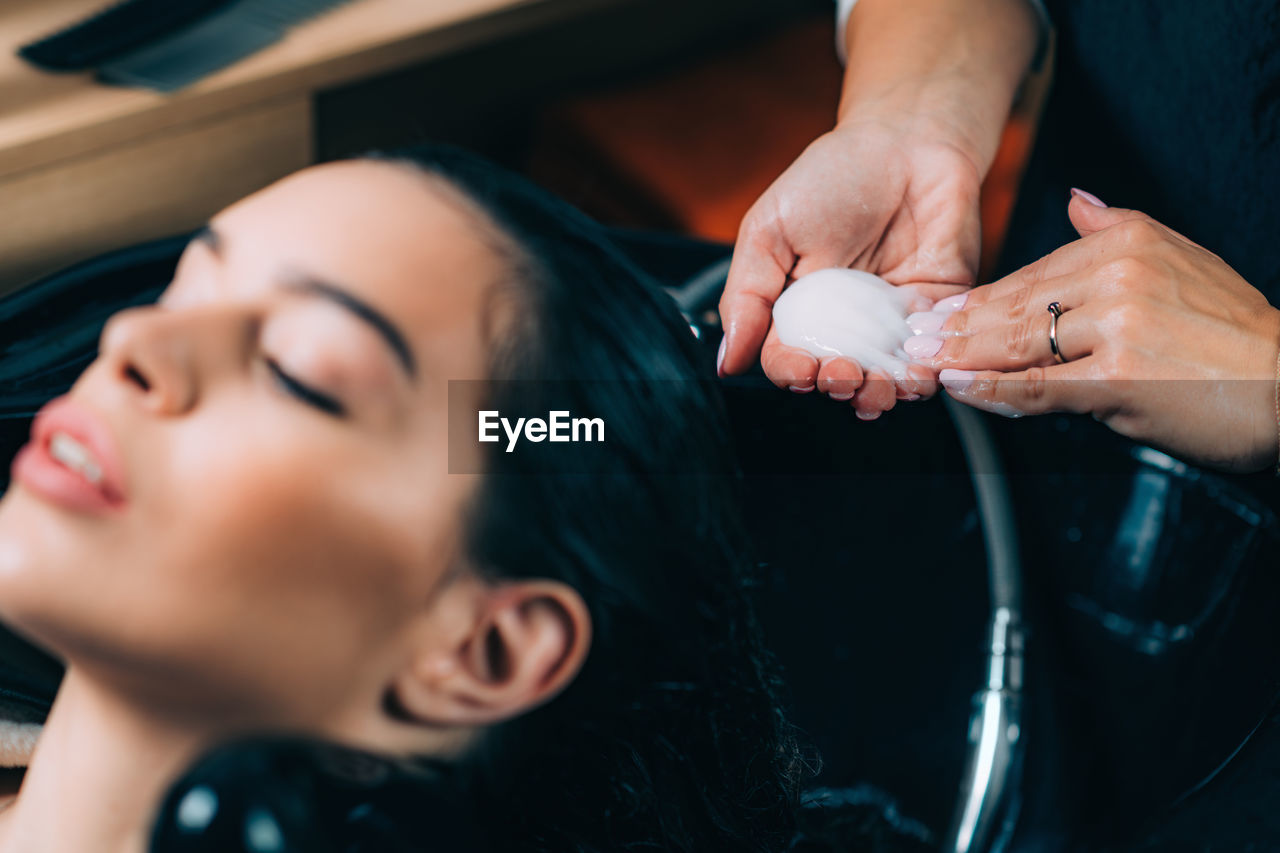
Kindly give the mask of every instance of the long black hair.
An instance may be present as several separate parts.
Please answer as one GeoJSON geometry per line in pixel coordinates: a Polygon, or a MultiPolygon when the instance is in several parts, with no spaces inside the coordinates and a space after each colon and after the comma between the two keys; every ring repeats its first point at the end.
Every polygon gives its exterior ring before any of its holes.
{"type": "Polygon", "coordinates": [[[481,817],[489,850],[594,853],[629,850],[770,852],[787,848],[793,832],[792,816],[804,764],[775,692],[777,687],[752,613],[725,426],[712,373],[699,357],[694,336],[669,297],[615,246],[604,227],[524,179],[465,152],[443,146],[378,153],[369,157],[407,165],[442,180],[481,209],[508,250],[510,280],[499,288],[514,321],[493,342],[489,409],[533,412],[565,409],[603,419],[610,433],[578,470],[549,469],[493,444],[469,519],[468,562],[492,578],[552,578],[568,583],[582,594],[593,616],[593,646],[581,672],[564,693],[536,711],[494,728],[450,773],[481,817]]]}

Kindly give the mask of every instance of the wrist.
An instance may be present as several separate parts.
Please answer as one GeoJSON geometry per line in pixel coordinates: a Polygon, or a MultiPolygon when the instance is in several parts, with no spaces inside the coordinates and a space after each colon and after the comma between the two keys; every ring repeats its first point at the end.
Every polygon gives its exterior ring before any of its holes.
{"type": "Polygon", "coordinates": [[[985,171],[993,158],[1016,93],[1028,71],[1041,26],[1027,0],[857,0],[844,33],[848,57],[837,123],[855,120],[861,115],[884,116],[925,115],[947,143],[963,150],[985,171]]]}
{"type": "Polygon", "coordinates": [[[996,121],[983,106],[966,99],[953,80],[914,80],[902,82],[878,92],[861,94],[857,99],[842,99],[836,123],[837,131],[872,124],[889,129],[900,138],[902,146],[909,149],[915,146],[948,147],[962,154],[972,165],[980,181],[984,176],[994,157],[1003,127],[1003,117],[996,121]]]}

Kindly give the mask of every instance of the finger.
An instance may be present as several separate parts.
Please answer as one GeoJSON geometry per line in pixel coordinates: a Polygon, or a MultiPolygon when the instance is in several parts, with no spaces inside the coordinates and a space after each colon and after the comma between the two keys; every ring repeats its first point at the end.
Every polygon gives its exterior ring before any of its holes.
{"type": "Polygon", "coordinates": [[[935,305],[932,310],[948,312],[964,309],[970,309],[1011,296],[1021,290],[1034,287],[1048,280],[1078,273],[1093,266],[1108,253],[1103,241],[1096,239],[1081,239],[1067,244],[1044,257],[1015,271],[996,281],[975,287],[968,291],[943,300],[935,305]]]}
{"type": "Polygon", "coordinates": [[[807,393],[815,389],[819,366],[818,359],[802,349],[785,345],[779,340],[775,329],[770,328],[765,339],[761,352],[761,365],[767,377],[777,386],[798,393],[807,393]]]}
{"type": "Polygon", "coordinates": [[[1055,412],[1085,413],[1104,410],[1112,405],[1111,390],[1106,382],[1097,378],[1090,359],[1086,359],[1046,368],[1036,367],[1017,372],[942,370],[939,379],[947,393],[959,402],[1007,417],[1017,417],[1055,412]]]}
{"type": "Polygon", "coordinates": [[[1157,221],[1141,211],[1108,206],[1095,196],[1082,190],[1073,188],[1068,206],[1068,216],[1073,226],[1082,237],[1089,236],[1125,223],[1143,223],[1155,227],[1159,234],[1171,236],[1188,244],[1199,247],[1199,245],[1180,233],[1157,221]]]}
{"type": "Polygon", "coordinates": [[[1030,319],[1044,319],[1049,305],[1056,302],[1063,312],[1082,307],[1088,300],[1094,283],[1092,278],[1075,275],[1061,276],[1020,289],[1005,297],[952,312],[927,312],[907,316],[907,323],[916,334],[935,334],[942,338],[972,335],[995,328],[1001,328],[1030,319]]]}
{"type": "Polygon", "coordinates": [[[931,310],[938,301],[964,293],[970,289],[968,285],[916,283],[899,285],[900,289],[910,295],[907,307],[909,312],[926,312],[931,310]]]}
{"type": "Polygon", "coordinates": [[[876,368],[867,372],[863,384],[856,395],[853,403],[856,415],[862,420],[873,420],[894,407],[897,398],[895,383],[883,370],[876,368]]]}
{"type": "Polygon", "coordinates": [[[1050,341],[1052,331],[1064,360],[1071,361],[1091,354],[1099,343],[1098,328],[1099,313],[1106,307],[1099,308],[1097,303],[1090,303],[1063,313],[1056,321],[1050,312],[1029,316],[1017,322],[1004,324],[957,336],[917,335],[904,343],[904,349],[916,362],[938,370],[949,368],[1009,371],[1056,364],[1050,341]]]}
{"type": "Polygon", "coordinates": [[[935,305],[933,311],[950,311],[973,308],[1009,297],[1019,290],[1034,286],[1047,280],[1079,272],[1114,254],[1117,248],[1124,250],[1150,237],[1168,235],[1198,247],[1193,241],[1157,222],[1139,211],[1107,207],[1099,202],[1088,200],[1084,191],[1073,190],[1068,206],[1068,216],[1082,239],[1064,245],[1046,256],[994,282],[976,287],[966,293],[951,297],[935,305]]]}
{"type": "Polygon", "coordinates": [[[864,376],[861,366],[850,358],[841,356],[822,359],[817,378],[817,389],[834,400],[845,401],[851,400],[863,382],[864,376]]]}
{"type": "Polygon", "coordinates": [[[937,382],[936,373],[924,365],[916,364],[909,364],[907,368],[908,379],[898,383],[896,397],[900,400],[910,401],[931,398],[937,391],[937,382]]]}
{"type": "Polygon", "coordinates": [[[745,224],[735,248],[719,308],[725,335],[725,350],[719,369],[723,375],[738,374],[748,369],[759,352],[770,328],[772,307],[784,286],[796,258],[775,229],[760,229],[745,224]]]}

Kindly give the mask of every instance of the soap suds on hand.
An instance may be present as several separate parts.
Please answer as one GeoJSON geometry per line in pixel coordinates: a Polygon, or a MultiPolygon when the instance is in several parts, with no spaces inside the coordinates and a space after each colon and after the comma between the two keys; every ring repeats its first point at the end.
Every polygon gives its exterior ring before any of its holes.
{"type": "Polygon", "coordinates": [[[896,381],[906,380],[910,360],[902,345],[913,334],[906,321],[912,294],[870,273],[842,268],[818,270],[798,279],[783,291],[773,307],[773,323],[782,344],[802,349],[817,357],[845,356],[857,362],[865,369],[880,368],[896,381]]]}

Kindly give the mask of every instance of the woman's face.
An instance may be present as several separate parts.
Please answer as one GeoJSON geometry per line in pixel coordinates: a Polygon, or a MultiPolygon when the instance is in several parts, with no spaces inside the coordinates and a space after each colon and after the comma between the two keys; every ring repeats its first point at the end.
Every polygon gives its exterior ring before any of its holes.
{"type": "Polygon", "coordinates": [[[460,558],[461,518],[476,480],[448,473],[447,381],[485,376],[490,292],[506,269],[476,218],[448,187],[397,165],[360,161],[323,165],[292,176],[222,211],[189,247],[159,305],[118,314],[104,331],[100,355],[69,393],[73,408],[97,423],[117,449],[124,501],[108,509],[78,507],[20,474],[0,504],[0,617],[87,671],[150,692],[155,703],[188,703],[204,711],[307,725],[336,710],[380,657],[401,654],[398,640],[460,558]]]}

